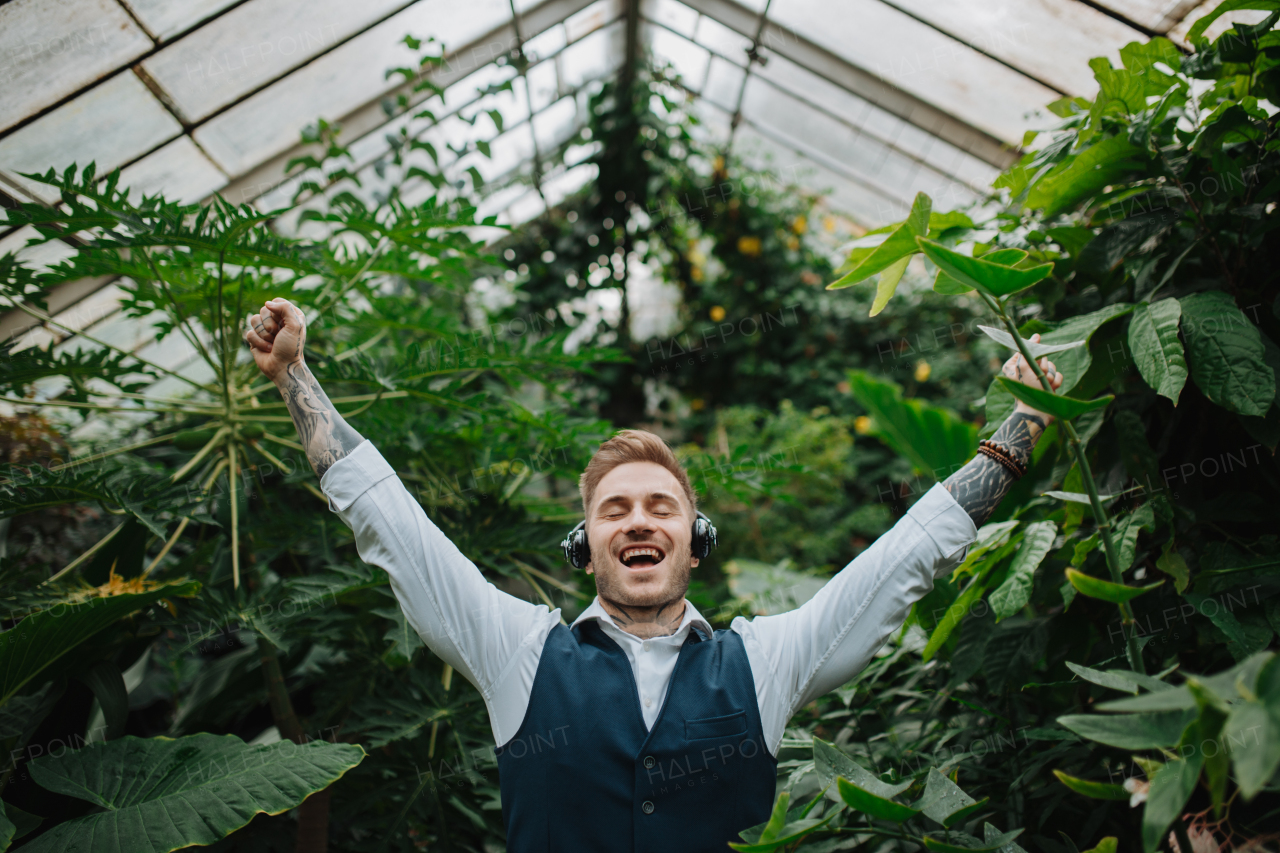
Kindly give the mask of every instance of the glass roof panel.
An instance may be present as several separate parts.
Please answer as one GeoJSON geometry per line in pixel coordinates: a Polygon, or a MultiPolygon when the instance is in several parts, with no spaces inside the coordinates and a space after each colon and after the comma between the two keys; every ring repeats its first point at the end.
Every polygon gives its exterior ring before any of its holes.
{"type": "Polygon", "coordinates": [[[85,0],[76,4],[74,23],[66,21],[65,3],[54,0],[16,0],[0,6],[0,56],[4,71],[4,85],[0,89],[0,132],[13,126],[29,116],[56,103],[103,76],[130,62],[152,48],[153,42],[114,0],[85,0]]]}
{"type": "Polygon", "coordinates": [[[768,17],[849,62],[1011,144],[1019,144],[1024,131],[1034,123],[1027,116],[1058,97],[1058,93],[877,0],[850,0],[835,8],[823,0],[773,0],[768,17]]]}
{"type": "Polygon", "coordinates": [[[197,122],[324,52],[383,17],[406,5],[406,0],[362,0],[357,4],[344,0],[312,0],[304,5],[288,0],[252,0],[237,7],[143,61],[142,66],[186,122],[197,122]]]}
{"type": "Polygon", "coordinates": [[[696,92],[700,92],[705,82],[710,56],[708,51],[685,38],[663,27],[646,23],[642,28],[642,34],[650,48],[654,60],[660,65],[669,63],[680,76],[682,84],[696,92]]]}
{"type": "Polygon", "coordinates": [[[163,42],[235,4],[238,0],[122,0],[123,5],[130,9],[134,17],[138,19],[149,32],[163,42]]]}
{"type": "Polygon", "coordinates": [[[142,195],[164,193],[168,199],[186,203],[196,203],[208,197],[228,183],[227,176],[213,164],[188,136],[183,135],[121,170],[121,185],[130,189],[131,198],[138,201],[142,195]]]}
{"type": "Polygon", "coordinates": [[[743,67],[747,64],[747,53],[751,45],[751,40],[704,14],[699,21],[694,40],[715,53],[743,67]]]}
{"type": "Polygon", "coordinates": [[[572,42],[582,38],[588,34],[603,27],[619,18],[623,12],[622,0],[597,0],[580,11],[567,17],[564,22],[568,41],[572,42]]]}
{"type": "Polygon", "coordinates": [[[1100,5],[1119,14],[1127,19],[1156,32],[1166,32],[1196,6],[1199,0],[1102,0],[1100,5]]]}
{"type": "Polygon", "coordinates": [[[1097,87],[1087,60],[1103,54],[1119,65],[1119,48],[1135,40],[1147,40],[1141,33],[1116,19],[1075,0],[950,0],[942,4],[935,0],[893,0],[892,4],[988,54],[1006,62],[1065,94],[1091,96],[1097,87]]]}
{"type": "Polygon", "coordinates": [[[565,49],[557,57],[560,79],[565,87],[576,88],[588,81],[599,78],[620,64],[624,50],[625,36],[621,20],[602,29],[598,29],[565,49]]]}
{"type": "Polygon", "coordinates": [[[727,110],[732,111],[737,107],[738,97],[743,85],[745,74],[744,69],[716,55],[711,60],[702,96],[727,110]]]}
{"type": "Polygon", "coordinates": [[[82,167],[95,160],[98,174],[103,175],[182,133],[182,127],[135,75],[127,70],[0,139],[0,166],[16,184],[23,186],[36,197],[49,201],[57,198],[56,191],[15,176],[22,172],[45,172],[51,165],[59,170],[75,162],[82,167]]]}
{"type": "Polygon", "coordinates": [[[448,45],[463,45],[498,25],[510,11],[506,3],[499,0],[474,0],[463,7],[451,4],[448,0],[421,0],[403,12],[348,41],[286,77],[242,101],[197,128],[194,138],[226,172],[236,176],[297,143],[300,131],[321,116],[337,118],[391,90],[397,81],[384,76],[389,67],[418,64],[416,55],[400,41],[406,33],[432,34],[448,45]]]}

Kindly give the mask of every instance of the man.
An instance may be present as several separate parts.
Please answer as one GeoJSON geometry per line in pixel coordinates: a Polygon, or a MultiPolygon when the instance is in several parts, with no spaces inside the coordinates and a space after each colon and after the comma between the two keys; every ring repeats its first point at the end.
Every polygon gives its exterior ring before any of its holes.
{"type": "MultiPolygon", "coordinates": [[[[497,748],[504,818],[511,852],[724,851],[740,830],[767,820],[775,792],[776,756],[785,726],[795,710],[848,681],[901,625],[912,603],[932,589],[934,579],[958,565],[977,531],[1025,466],[1050,417],[1021,405],[973,460],[920,498],[900,521],[795,612],[734,621],[729,630],[715,631],[685,598],[691,569],[714,545],[714,528],[696,513],[696,497],[685,472],[661,438],[629,429],[603,443],[581,476],[585,542],[565,550],[596,579],[597,598],[569,628],[560,623],[559,613],[500,592],[433,524],[374,447],[344,422],[304,363],[305,322],[302,313],[285,299],[273,299],[249,319],[245,338],[261,371],[278,385],[330,505],[353,530],[361,559],[386,570],[408,620],[431,649],[475,685],[486,701],[497,748]]],[[[1033,370],[1017,355],[1004,366],[1006,375],[1035,385],[1033,370]]],[[[1056,388],[1063,381],[1046,359],[1040,364],[1056,388]]]]}

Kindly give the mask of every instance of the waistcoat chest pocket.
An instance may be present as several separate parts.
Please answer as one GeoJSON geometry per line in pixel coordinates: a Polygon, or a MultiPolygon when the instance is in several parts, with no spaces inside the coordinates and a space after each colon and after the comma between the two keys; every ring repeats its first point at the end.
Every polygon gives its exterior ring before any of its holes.
{"type": "Polygon", "coordinates": [[[688,740],[706,739],[728,737],[747,733],[747,716],[745,710],[729,715],[709,718],[685,720],[685,735],[688,740]]]}

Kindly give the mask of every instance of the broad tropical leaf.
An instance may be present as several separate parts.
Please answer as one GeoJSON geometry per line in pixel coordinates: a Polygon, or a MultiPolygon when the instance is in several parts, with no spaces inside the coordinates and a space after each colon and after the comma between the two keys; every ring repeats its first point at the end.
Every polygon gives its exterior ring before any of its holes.
{"type": "Polygon", "coordinates": [[[987,805],[988,799],[975,800],[948,778],[934,768],[927,773],[925,792],[917,804],[924,814],[945,827],[950,828],[959,824],[987,805]]]}
{"type": "Polygon", "coordinates": [[[1194,709],[1185,710],[1119,715],[1092,714],[1063,716],[1056,719],[1059,724],[1085,738],[1114,747],[1133,750],[1162,748],[1176,744],[1186,728],[1198,715],[1194,709]]]}
{"type": "Polygon", "coordinates": [[[991,595],[989,600],[998,621],[1016,613],[1024,607],[1030,599],[1036,570],[1050,550],[1057,535],[1057,525],[1051,521],[1041,521],[1029,525],[1025,531],[1023,541],[1014,559],[1006,579],[991,595]]]}
{"type": "Polygon", "coordinates": [[[1087,412],[1103,408],[1115,400],[1112,394],[1090,400],[1080,400],[1055,394],[1038,387],[1030,386],[1005,376],[1000,376],[996,379],[1015,397],[1035,409],[1065,420],[1070,420],[1087,412]]]}
{"type": "Polygon", "coordinates": [[[953,279],[962,284],[981,290],[991,296],[1007,296],[1030,287],[1050,274],[1053,268],[1053,264],[1045,264],[1025,269],[1019,269],[988,260],[965,255],[933,241],[920,237],[917,242],[926,256],[953,279]]]}
{"type": "MultiPolygon", "coordinates": [[[[858,255],[849,271],[839,279],[827,286],[828,290],[839,289],[853,285],[878,273],[887,271],[896,264],[902,264],[891,284],[895,287],[906,265],[902,262],[918,251],[915,238],[924,236],[928,233],[931,208],[931,200],[923,193],[918,193],[907,218],[874,247],[855,247],[854,252],[858,255]],[[860,249],[872,249],[863,254],[860,249]]],[[[875,241],[876,237],[866,237],[864,241],[875,241]]],[[[880,312],[873,309],[872,315],[880,312]]]]}
{"type": "Polygon", "coordinates": [[[837,788],[840,796],[850,808],[875,818],[902,822],[916,817],[921,811],[876,795],[851,782],[841,776],[837,781],[837,788]]]}
{"type": "Polygon", "coordinates": [[[171,851],[194,845],[209,845],[249,822],[257,813],[278,814],[298,806],[307,796],[328,786],[358,764],[365,756],[362,746],[314,741],[300,746],[288,741],[254,747],[231,735],[199,734],[176,739],[125,737],[52,757],[41,757],[30,763],[33,780],[48,790],[87,801],[105,810],[57,825],[25,848],[35,853],[76,850],[86,853],[116,853],[123,850],[171,851]]]}
{"type": "Polygon", "coordinates": [[[176,581],[156,584],[137,583],[138,591],[114,595],[94,589],[68,599],[51,608],[32,614],[4,633],[0,633],[0,704],[5,703],[33,679],[61,664],[63,657],[82,643],[121,618],[165,598],[193,596],[201,586],[196,581],[176,581]]]}
{"type": "Polygon", "coordinates": [[[850,371],[848,375],[853,397],[872,414],[876,431],[891,447],[910,460],[919,469],[940,480],[953,472],[973,455],[976,444],[976,429],[949,411],[914,399],[903,399],[900,387],[893,383],[879,381],[863,371],[850,371]]]}
{"type": "Polygon", "coordinates": [[[1221,291],[1206,291],[1181,299],[1182,325],[1193,377],[1198,387],[1215,404],[1242,415],[1264,416],[1275,398],[1276,377],[1264,358],[1265,350],[1258,330],[1237,306],[1231,296],[1221,291]]]}
{"type": "Polygon", "coordinates": [[[1135,307],[1128,331],[1128,341],[1136,364],[1145,381],[1159,394],[1168,398],[1176,405],[1188,375],[1182,344],[1178,337],[1178,327],[1181,314],[1181,305],[1176,299],[1168,298],[1151,305],[1143,303],[1135,307]]]}

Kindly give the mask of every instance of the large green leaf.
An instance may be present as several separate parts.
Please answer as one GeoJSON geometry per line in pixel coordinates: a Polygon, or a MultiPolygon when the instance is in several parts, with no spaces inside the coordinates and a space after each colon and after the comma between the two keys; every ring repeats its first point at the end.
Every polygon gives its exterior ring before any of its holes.
{"type": "Polygon", "coordinates": [[[821,787],[828,791],[828,797],[838,801],[839,797],[835,785],[837,778],[842,777],[852,782],[860,788],[884,800],[890,800],[911,786],[911,780],[895,785],[883,782],[858,764],[836,746],[815,736],[813,740],[813,751],[816,773],[821,787]]]}
{"type": "MultiPolygon", "coordinates": [[[[929,230],[931,200],[923,193],[918,193],[907,218],[874,247],[855,245],[850,257],[852,265],[847,273],[827,286],[828,291],[850,286],[887,270],[918,251],[915,238],[925,236],[929,230]]],[[[857,242],[872,242],[876,237],[867,237],[857,242]]],[[[897,275],[901,278],[901,269],[897,275]]]]}
{"type": "MultiPolygon", "coordinates": [[[[1093,336],[1101,327],[1133,310],[1133,305],[1126,303],[1114,303],[1086,314],[1073,316],[1042,331],[1040,343],[1049,346],[1084,340],[1089,343],[1093,336]]],[[[1089,345],[1075,347],[1056,354],[1051,358],[1057,370],[1063,377],[1063,383],[1058,390],[1061,395],[1070,395],[1089,371],[1093,363],[1093,354],[1089,345]]],[[[1098,354],[1110,360],[1117,358],[1120,354],[1113,350],[1098,354]]]]}
{"type": "Polygon", "coordinates": [[[1052,217],[1100,191],[1105,187],[1120,180],[1132,170],[1141,165],[1143,150],[1133,145],[1124,136],[1115,136],[1103,140],[1069,157],[1052,168],[1031,186],[1027,194],[1026,207],[1032,209],[1043,208],[1046,217],[1052,217]]]}
{"type": "Polygon", "coordinates": [[[989,600],[998,621],[1016,613],[1024,607],[1030,599],[1036,570],[1051,548],[1057,535],[1057,525],[1051,521],[1040,521],[1027,526],[1021,546],[1016,554],[1006,579],[991,595],[989,600]]]}
{"type": "Polygon", "coordinates": [[[52,667],[83,642],[125,616],[162,599],[193,596],[201,586],[196,581],[176,581],[156,585],[142,592],[69,600],[31,615],[0,635],[0,704],[6,702],[26,684],[52,667]]]}
{"type": "Polygon", "coordinates": [[[1159,394],[1168,398],[1176,406],[1188,374],[1182,344],[1177,336],[1182,307],[1177,299],[1167,298],[1150,305],[1143,303],[1135,307],[1128,332],[1128,341],[1136,364],[1146,383],[1159,394]]]}
{"type": "Polygon", "coordinates": [[[1189,42],[1193,42],[1202,37],[1207,28],[1222,15],[1232,11],[1245,9],[1250,10],[1273,11],[1280,10],[1280,0],[1224,0],[1206,14],[1198,19],[1188,31],[1187,38],[1189,42]]]}
{"type": "MultiPolygon", "coordinates": [[[[935,292],[944,295],[955,295],[972,292],[974,288],[952,277],[940,268],[935,279],[933,288],[935,292]]],[[[983,260],[1000,265],[1015,266],[1029,255],[1025,250],[1014,248],[993,250],[981,256],[983,260]]]]}
{"type": "Polygon", "coordinates": [[[1178,818],[1196,786],[1204,759],[1203,750],[1195,749],[1190,757],[1166,762],[1152,778],[1142,822],[1142,835],[1145,853],[1155,853],[1164,839],[1171,824],[1178,818]]]}
{"type": "Polygon", "coordinates": [[[852,395],[873,417],[876,433],[895,450],[910,460],[916,468],[941,480],[959,468],[973,454],[976,444],[976,427],[965,422],[949,411],[914,399],[903,399],[900,386],[890,382],[883,382],[862,371],[850,371],[848,375],[852,395]]]}
{"type": "Polygon", "coordinates": [[[837,789],[841,798],[850,808],[875,818],[902,822],[914,818],[920,811],[874,794],[840,776],[837,780],[837,789]]]}
{"type": "Polygon", "coordinates": [[[1280,657],[1275,657],[1259,679],[1260,690],[1256,699],[1239,703],[1232,706],[1222,732],[1224,742],[1231,753],[1237,781],[1245,798],[1253,799],[1280,769],[1280,657]]]}
{"type": "Polygon", "coordinates": [[[895,293],[896,289],[910,262],[912,255],[906,255],[882,272],[877,283],[877,290],[868,316],[876,316],[881,312],[895,293]]]}
{"type": "Polygon", "coordinates": [[[1236,413],[1251,416],[1264,416],[1275,398],[1275,375],[1264,359],[1264,346],[1258,331],[1229,295],[1221,291],[1208,291],[1181,298],[1182,327],[1194,380],[1203,393],[1214,403],[1236,413]]]}
{"type": "Polygon", "coordinates": [[[1066,571],[1067,579],[1077,591],[1089,597],[1119,604],[1162,586],[1163,581],[1142,587],[1132,587],[1103,580],[1068,567],[1066,571]]]}
{"type": "Polygon", "coordinates": [[[33,779],[47,790],[88,801],[104,810],[59,824],[24,848],[32,853],[62,853],[69,850],[97,853],[142,850],[164,853],[195,845],[210,845],[247,823],[258,813],[278,814],[297,806],[309,795],[327,787],[365,758],[362,746],[314,741],[300,746],[288,741],[254,747],[231,735],[199,734],[176,739],[125,737],[52,757],[41,757],[29,763],[33,779]]]}
{"type": "Polygon", "coordinates": [[[1077,675],[1085,680],[1098,685],[1136,695],[1141,687],[1151,691],[1173,690],[1173,686],[1149,675],[1122,670],[1113,670],[1101,671],[1067,661],[1066,665],[1077,675]]]}
{"type": "Polygon", "coordinates": [[[1028,288],[1049,275],[1054,267],[1051,263],[1024,269],[1020,269],[963,254],[920,236],[916,241],[926,256],[951,278],[960,283],[981,290],[991,296],[1006,296],[1028,288]]]}
{"type": "Polygon", "coordinates": [[[1069,420],[1090,411],[1103,408],[1114,400],[1114,396],[1108,395],[1090,400],[1081,400],[1052,393],[1040,387],[1033,387],[1005,376],[1000,376],[996,379],[1015,397],[1035,409],[1065,420],[1069,420]]]}
{"type": "Polygon", "coordinates": [[[1120,715],[1088,714],[1082,715],[1069,715],[1057,718],[1059,724],[1085,738],[1114,747],[1133,750],[1162,748],[1175,745],[1188,725],[1196,718],[1197,713],[1193,708],[1184,710],[1120,715]]]}
{"type": "Polygon", "coordinates": [[[927,773],[925,790],[920,800],[916,804],[925,815],[947,828],[954,826],[966,820],[976,812],[987,805],[989,799],[975,800],[934,767],[927,773]]]}

